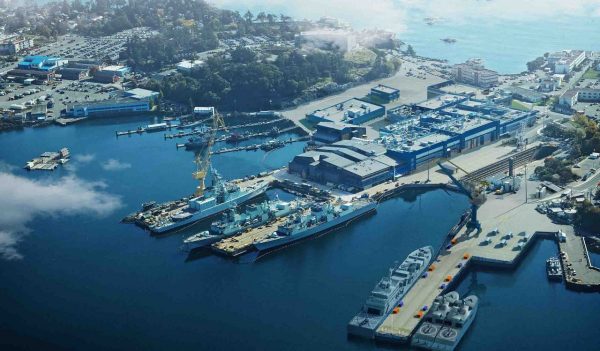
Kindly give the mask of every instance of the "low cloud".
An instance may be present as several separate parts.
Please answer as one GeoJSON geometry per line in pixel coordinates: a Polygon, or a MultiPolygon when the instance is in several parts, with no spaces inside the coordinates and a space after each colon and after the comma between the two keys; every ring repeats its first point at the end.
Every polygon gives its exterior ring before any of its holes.
{"type": "Polygon", "coordinates": [[[18,259],[23,257],[16,248],[18,244],[30,231],[26,225],[36,217],[47,217],[83,214],[97,216],[106,216],[122,206],[120,198],[105,191],[106,185],[101,182],[88,182],[72,175],[54,181],[33,180],[4,171],[0,171],[0,257],[7,259],[18,259]]]}
{"type": "Polygon", "coordinates": [[[122,162],[116,159],[110,159],[101,164],[102,168],[107,171],[117,171],[126,169],[131,168],[131,164],[124,162],[122,162]]]}
{"type": "Polygon", "coordinates": [[[283,13],[297,19],[307,18],[314,20],[326,15],[338,18],[350,23],[354,28],[379,28],[400,33],[405,31],[411,17],[438,17],[449,21],[460,22],[475,20],[481,21],[492,20],[541,20],[553,17],[577,16],[600,17],[600,0],[532,0],[525,2],[518,0],[388,0],[371,1],[331,0],[326,1],[318,0],[208,0],[215,5],[234,10],[239,10],[242,14],[249,9],[255,15],[261,11],[278,14],[283,13]]]}
{"type": "Polygon", "coordinates": [[[80,163],[88,163],[94,160],[95,159],[95,155],[93,154],[78,154],[74,156],[74,160],[80,163]]]}

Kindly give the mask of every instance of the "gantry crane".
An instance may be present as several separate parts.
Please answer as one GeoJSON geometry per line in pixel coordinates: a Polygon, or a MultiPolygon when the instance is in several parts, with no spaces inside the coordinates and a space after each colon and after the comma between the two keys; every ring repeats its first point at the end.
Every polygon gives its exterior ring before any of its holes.
{"type": "Polygon", "coordinates": [[[227,128],[221,115],[215,110],[212,117],[212,126],[206,133],[206,146],[196,153],[195,156],[196,171],[193,173],[193,177],[199,181],[199,184],[196,189],[195,196],[199,196],[203,195],[205,188],[205,179],[207,175],[210,164],[211,151],[216,139],[217,131],[221,128],[227,132],[227,128]]]}
{"type": "MultiPolygon", "coordinates": [[[[475,229],[479,231],[481,229],[481,225],[477,218],[477,211],[479,206],[483,201],[482,196],[483,194],[475,187],[470,184],[464,184],[457,179],[454,175],[454,170],[449,167],[444,165],[440,162],[437,163],[443,173],[448,176],[457,188],[464,194],[469,198],[471,205],[471,214],[469,223],[467,225],[471,228],[475,229]]],[[[470,174],[462,168],[447,159],[446,161],[454,166],[468,175],[470,174]]]]}

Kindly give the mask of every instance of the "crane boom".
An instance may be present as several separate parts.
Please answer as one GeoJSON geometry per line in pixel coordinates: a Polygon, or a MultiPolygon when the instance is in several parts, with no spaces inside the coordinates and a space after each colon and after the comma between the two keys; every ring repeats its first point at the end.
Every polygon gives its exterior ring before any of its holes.
{"type": "Polygon", "coordinates": [[[208,136],[205,148],[195,154],[196,171],[193,173],[193,177],[199,181],[199,184],[196,189],[195,196],[199,196],[203,195],[205,188],[205,179],[207,175],[210,164],[211,151],[216,139],[216,134],[219,128],[223,128],[226,132],[227,128],[221,115],[215,110],[212,117],[212,124],[211,128],[207,133],[208,136]]]}

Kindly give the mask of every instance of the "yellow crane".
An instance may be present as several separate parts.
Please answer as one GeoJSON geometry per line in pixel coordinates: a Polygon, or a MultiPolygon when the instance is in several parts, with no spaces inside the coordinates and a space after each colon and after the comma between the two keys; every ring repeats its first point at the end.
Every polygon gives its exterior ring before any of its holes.
{"type": "Polygon", "coordinates": [[[211,149],[215,142],[217,131],[221,128],[227,132],[227,128],[221,115],[215,110],[214,110],[211,129],[207,133],[207,138],[206,147],[197,152],[195,156],[196,171],[193,173],[193,177],[199,181],[199,184],[196,189],[195,196],[199,196],[203,195],[205,188],[205,179],[207,175],[210,164],[211,149]]]}

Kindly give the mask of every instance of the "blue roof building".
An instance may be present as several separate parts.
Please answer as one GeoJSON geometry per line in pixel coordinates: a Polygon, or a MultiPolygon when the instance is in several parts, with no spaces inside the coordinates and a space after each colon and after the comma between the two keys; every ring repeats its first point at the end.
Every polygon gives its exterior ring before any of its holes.
{"type": "Polygon", "coordinates": [[[18,69],[29,70],[53,71],[66,62],[57,57],[53,57],[40,55],[31,55],[23,58],[23,60],[18,63],[18,69]]]}

